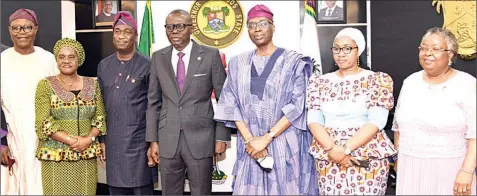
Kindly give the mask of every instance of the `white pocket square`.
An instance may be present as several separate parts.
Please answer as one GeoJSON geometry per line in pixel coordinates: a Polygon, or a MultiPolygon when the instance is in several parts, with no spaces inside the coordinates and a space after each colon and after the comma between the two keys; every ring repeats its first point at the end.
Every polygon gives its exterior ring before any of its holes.
{"type": "Polygon", "coordinates": [[[207,74],[194,74],[194,77],[205,76],[207,74]]]}

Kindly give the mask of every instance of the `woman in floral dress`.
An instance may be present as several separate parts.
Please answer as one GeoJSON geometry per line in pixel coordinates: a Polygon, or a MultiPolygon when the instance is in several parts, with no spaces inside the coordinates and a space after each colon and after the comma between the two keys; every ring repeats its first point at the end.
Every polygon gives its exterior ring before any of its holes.
{"type": "Polygon", "coordinates": [[[97,183],[97,157],[103,153],[97,137],[106,134],[105,113],[103,101],[98,83],[95,78],[82,77],[77,74],[77,68],[85,61],[84,50],[80,43],[73,39],[65,38],[58,41],[54,48],[54,54],[56,58],[60,74],[42,79],[37,86],[35,101],[36,130],[39,140],[37,154],[37,158],[41,161],[43,189],[45,195],[95,195],[97,183]]]}
{"type": "Polygon", "coordinates": [[[308,115],[308,125],[315,139],[310,148],[310,152],[316,159],[316,166],[319,177],[318,184],[321,195],[353,195],[357,194],[374,195],[384,195],[386,191],[388,174],[390,167],[388,157],[394,155],[396,152],[390,140],[382,129],[386,125],[389,110],[393,108],[393,82],[390,76],[384,73],[369,71],[359,67],[358,57],[364,50],[366,46],[363,34],[358,29],[346,28],[339,32],[335,38],[332,50],[334,59],[340,70],[320,76],[314,75],[310,80],[307,99],[308,115]]]}

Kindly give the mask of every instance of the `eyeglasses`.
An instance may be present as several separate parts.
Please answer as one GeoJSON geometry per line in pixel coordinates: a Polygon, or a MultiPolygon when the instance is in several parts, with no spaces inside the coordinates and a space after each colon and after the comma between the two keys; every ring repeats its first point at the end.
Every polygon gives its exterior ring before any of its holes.
{"type": "Polygon", "coordinates": [[[72,62],[76,60],[77,58],[77,56],[75,55],[67,55],[69,56],[64,55],[60,55],[57,57],[58,61],[63,62],[67,60],[70,62],[72,62]]]}
{"type": "Polygon", "coordinates": [[[436,48],[432,48],[424,46],[419,46],[418,48],[420,52],[424,52],[425,53],[430,50],[432,54],[437,54],[448,51],[452,51],[448,49],[436,48]]]}
{"type": "Polygon", "coordinates": [[[254,22],[250,22],[247,24],[247,28],[251,29],[255,29],[258,26],[263,29],[268,27],[269,25],[273,25],[273,22],[270,22],[266,20],[262,20],[262,21],[257,22],[259,23],[254,22]]]}
{"type": "Polygon", "coordinates": [[[359,47],[352,47],[349,46],[345,47],[341,47],[343,48],[336,47],[332,47],[331,49],[334,54],[338,54],[342,51],[341,50],[346,54],[349,54],[352,50],[357,48],[359,47]]]}
{"type": "Polygon", "coordinates": [[[25,26],[10,26],[10,27],[12,31],[12,32],[17,33],[21,32],[22,30],[25,33],[30,33],[32,31],[33,27],[34,26],[27,25],[25,26]]]}
{"type": "Polygon", "coordinates": [[[116,35],[121,35],[130,36],[134,34],[135,32],[135,31],[129,28],[129,29],[122,30],[118,29],[114,29],[114,32],[112,32],[116,35]]]}
{"type": "Polygon", "coordinates": [[[180,32],[184,30],[186,30],[184,29],[188,26],[192,26],[192,24],[166,24],[165,27],[168,32],[171,32],[175,30],[173,29],[175,29],[180,32]]]}

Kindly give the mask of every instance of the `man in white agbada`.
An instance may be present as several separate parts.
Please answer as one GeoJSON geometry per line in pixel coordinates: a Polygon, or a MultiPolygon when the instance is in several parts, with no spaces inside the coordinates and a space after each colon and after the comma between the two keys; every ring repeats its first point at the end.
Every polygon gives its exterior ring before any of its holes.
{"type": "Polygon", "coordinates": [[[1,195],[42,195],[41,165],[35,156],[37,147],[37,137],[35,131],[35,93],[37,84],[41,79],[58,73],[56,63],[53,54],[37,46],[33,46],[38,27],[38,22],[34,11],[26,9],[19,9],[10,16],[8,29],[14,46],[1,52],[1,88],[2,108],[5,113],[5,117],[9,128],[7,137],[9,150],[12,158],[16,161],[13,165],[12,170],[9,172],[7,167],[1,166],[1,195]]]}

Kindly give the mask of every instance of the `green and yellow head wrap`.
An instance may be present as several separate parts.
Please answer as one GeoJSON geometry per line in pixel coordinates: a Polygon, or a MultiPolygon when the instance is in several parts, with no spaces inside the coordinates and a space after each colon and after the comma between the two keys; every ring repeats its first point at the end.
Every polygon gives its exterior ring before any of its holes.
{"type": "Polygon", "coordinates": [[[55,58],[57,58],[60,50],[65,47],[69,47],[75,50],[77,55],[78,61],[78,66],[80,66],[84,63],[85,59],[85,52],[83,47],[81,43],[76,40],[69,38],[64,38],[57,41],[53,49],[55,58]]]}

